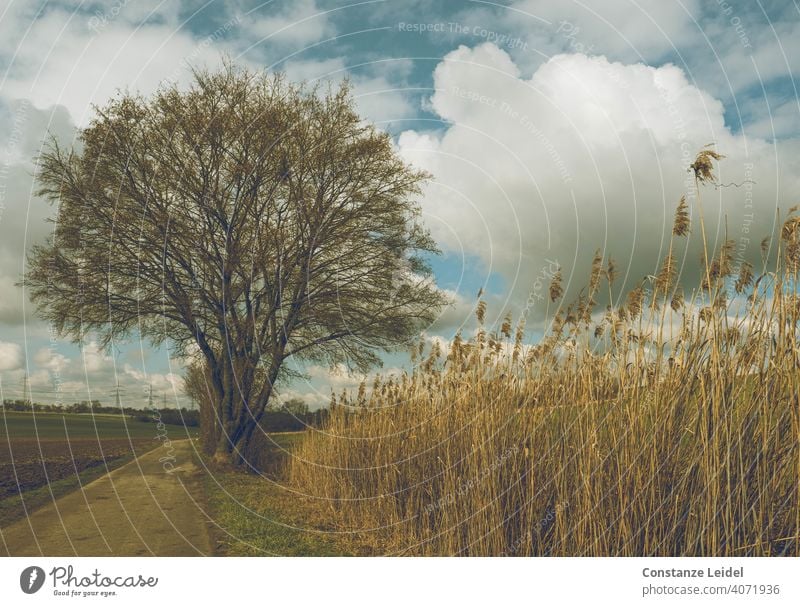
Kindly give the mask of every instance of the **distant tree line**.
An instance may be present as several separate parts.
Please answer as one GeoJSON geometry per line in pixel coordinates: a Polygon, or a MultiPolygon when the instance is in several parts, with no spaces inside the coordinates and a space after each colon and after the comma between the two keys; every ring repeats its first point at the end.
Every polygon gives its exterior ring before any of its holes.
{"type": "Polygon", "coordinates": [[[133,419],[142,422],[151,422],[155,423],[160,422],[167,424],[184,426],[189,427],[198,427],[200,423],[199,411],[185,408],[178,409],[174,408],[164,408],[160,409],[136,409],[133,419]]]}
{"type": "Polygon", "coordinates": [[[310,412],[308,407],[302,400],[296,399],[283,404],[267,408],[260,422],[260,427],[267,432],[290,431],[301,431],[309,427],[321,427],[326,422],[329,412],[326,408],[310,412]]]}
{"type": "MultiPolygon", "coordinates": [[[[65,405],[34,403],[20,399],[4,399],[1,406],[7,411],[55,413],[62,414],[116,414],[125,415],[133,420],[141,422],[155,422],[160,421],[167,424],[194,427],[200,426],[200,411],[186,408],[145,409],[129,407],[106,406],[97,400],[85,400],[65,405]]],[[[308,406],[302,399],[294,398],[285,402],[269,407],[260,421],[261,428],[266,432],[301,431],[309,427],[320,427],[327,420],[328,409],[310,411],[308,406]]]]}
{"type": "Polygon", "coordinates": [[[200,426],[199,411],[186,408],[143,409],[130,407],[107,406],[102,404],[99,400],[85,400],[66,405],[60,404],[52,404],[32,403],[26,400],[16,399],[4,399],[1,406],[7,411],[52,413],[65,414],[116,414],[128,416],[133,420],[143,422],[155,422],[157,415],[153,415],[153,411],[157,410],[163,423],[191,427],[200,426]]]}

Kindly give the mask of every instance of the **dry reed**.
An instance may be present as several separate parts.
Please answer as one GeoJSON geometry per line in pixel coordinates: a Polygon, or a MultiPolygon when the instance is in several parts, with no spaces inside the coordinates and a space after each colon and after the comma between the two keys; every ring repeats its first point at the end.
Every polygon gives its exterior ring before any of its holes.
{"type": "MultiPolygon", "coordinates": [[[[310,431],[295,452],[288,471],[293,488],[319,499],[339,528],[370,539],[379,551],[386,554],[607,556],[612,555],[800,555],[800,371],[798,273],[800,250],[800,219],[789,213],[777,242],[778,254],[774,267],[756,277],[750,264],[735,267],[729,242],[703,268],[702,285],[685,298],[678,284],[672,248],[650,291],[639,285],[601,313],[594,309],[602,278],[613,282],[614,264],[602,270],[602,257],[595,255],[585,295],[555,314],[549,331],[536,346],[524,345],[522,322],[514,330],[507,316],[498,335],[484,328],[485,302],[478,303],[479,330],[470,341],[455,338],[448,351],[413,352],[414,370],[401,376],[377,379],[369,392],[333,397],[329,424],[323,431],[310,431]]],[[[694,167],[699,183],[715,180],[709,163],[720,155],[704,149],[694,167]]],[[[682,198],[675,217],[673,240],[689,234],[689,208],[682,198]]],[[[559,271],[549,291],[554,302],[563,296],[559,271]]]]}

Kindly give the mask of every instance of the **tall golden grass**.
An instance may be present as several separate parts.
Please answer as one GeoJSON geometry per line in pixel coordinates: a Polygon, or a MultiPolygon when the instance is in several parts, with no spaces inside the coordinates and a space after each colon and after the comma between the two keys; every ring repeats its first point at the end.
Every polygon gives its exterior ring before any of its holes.
{"type": "MultiPolygon", "coordinates": [[[[319,500],[340,529],[355,532],[386,554],[607,556],[612,555],[800,555],[800,370],[798,272],[800,265],[800,218],[790,211],[777,242],[777,255],[764,255],[761,271],[735,258],[735,243],[727,240],[718,251],[708,251],[701,211],[703,250],[701,285],[684,299],[677,277],[676,247],[690,231],[690,212],[682,199],[676,212],[671,244],[661,270],[621,298],[610,297],[616,273],[612,262],[595,257],[586,288],[574,303],[555,305],[563,295],[559,273],[549,289],[556,312],[545,337],[535,346],[524,345],[524,326],[507,317],[496,334],[484,327],[485,302],[476,305],[480,329],[468,342],[457,336],[446,353],[436,345],[414,351],[415,370],[399,377],[377,378],[370,388],[332,398],[332,413],[326,430],[308,432],[287,469],[292,487],[319,500]],[[602,289],[612,301],[604,311],[595,308],[602,289]]],[[[693,167],[698,186],[715,179],[709,163],[722,157],[704,150],[693,167]]]]}

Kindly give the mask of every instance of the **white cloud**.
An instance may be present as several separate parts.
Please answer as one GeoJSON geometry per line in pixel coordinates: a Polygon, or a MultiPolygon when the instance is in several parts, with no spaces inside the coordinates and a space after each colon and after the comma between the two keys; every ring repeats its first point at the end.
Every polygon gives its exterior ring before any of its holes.
{"type": "Polygon", "coordinates": [[[165,25],[149,25],[133,29],[112,22],[95,35],[85,25],[75,24],[65,27],[63,15],[53,12],[35,21],[28,35],[17,50],[3,94],[11,98],[29,98],[39,109],[61,104],[68,109],[75,123],[85,126],[92,115],[91,104],[103,104],[120,89],[150,94],[165,80],[178,81],[189,78],[187,63],[198,66],[219,64],[220,49],[197,40],[183,30],[175,30],[165,25]]]}
{"type": "Polygon", "coordinates": [[[51,348],[42,348],[36,352],[33,359],[38,367],[49,371],[61,373],[69,366],[69,360],[67,357],[51,348]]]}
{"type": "MultiPolygon", "coordinates": [[[[797,200],[782,197],[797,190],[800,163],[796,139],[772,145],[757,137],[797,135],[798,103],[781,97],[771,117],[754,104],[744,119],[750,140],[730,133],[719,98],[731,113],[745,106],[739,91],[796,72],[800,53],[797,19],[769,24],[741,14],[752,48],[748,48],[732,26],[730,15],[708,10],[697,25],[697,0],[681,3],[620,0],[589,4],[518,0],[506,8],[463,9],[452,18],[487,29],[466,35],[471,44],[494,35],[518,36],[532,43],[529,50],[509,46],[510,54],[489,44],[450,52],[435,71],[436,90],[428,107],[446,123],[437,133],[408,131],[397,142],[404,155],[436,175],[423,207],[437,238],[447,249],[479,257],[485,266],[504,275],[520,307],[548,259],[557,259],[574,285],[583,285],[595,247],[616,258],[631,280],[652,271],[665,250],[674,205],[684,190],[686,156],[713,140],[728,157],[721,166],[722,181],[743,181],[752,163],[754,215],[748,252],[756,251],[778,204],[785,208],[797,200]],[[670,65],[654,67],[633,63],[642,56],[651,61],[673,50],[678,47],[691,72],[670,65]],[[582,48],[626,63],[573,53],[582,48]],[[523,12],[550,20],[550,27],[528,17],[523,12]]],[[[242,64],[288,57],[285,69],[292,79],[342,78],[353,64],[351,76],[360,110],[369,120],[391,120],[415,115],[410,96],[404,91],[416,62],[406,59],[383,61],[386,53],[352,57],[333,48],[328,59],[314,61],[294,52],[336,34],[331,18],[312,0],[266,6],[247,14],[243,2],[226,3],[226,16],[243,15],[225,36],[205,38],[182,22],[187,6],[156,1],[116,3],[114,15],[106,2],[48,4],[35,22],[38,5],[11,2],[0,20],[0,56],[9,67],[0,92],[0,119],[14,131],[16,118],[24,116],[17,134],[9,139],[8,127],[0,132],[0,177],[6,208],[0,211],[0,322],[23,323],[22,293],[12,285],[19,278],[26,246],[40,242],[48,231],[46,205],[31,199],[31,163],[46,129],[71,142],[75,124],[84,125],[91,114],[90,103],[104,103],[119,87],[150,94],[164,78],[187,81],[186,63],[215,65],[222,51],[228,50],[242,64]],[[30,99],[33,105],[21,111],[20,99],[30,99]]],[[[146,375],[127,366],[117,375],[113,359],[90,343],[84,357],[37,352],[31,383],[51,381],[56,370],[70,389],[85,389],[86,372],[105,398],[116,380],[137,393],[147,379],[167,391],[179,378],[167,372],[146,375]]],[[[710,238],[720,240],[721,212],[728,212],[729,235],[739,238],[748,212],[744,188],[704,191],[710,238]]],[[[330,384],[353,387],[360,378],[335,376],[323,368],[315,369],[307,392],[313,401],[326,402],[330,384]]],[[[450,332],[472,314],[474,292],[455,293],[456,307],[446,310],[434,329],[450,332]]],[[[433,19],[428,2],[373,7],[403,18],[433,19]]],[[[489,315],[505,313],[505,300],[491,301],[489,315]]],[[[696,264],[698,230],[687,263],[696,264]]]]}
{"type": "Polygon", "coordinates": [[[183,378],[179,375],[171,372],[165,373],[159,373],[155,372],[146,373],[125,363],[123,371],[126,379],[132,379],[140,388],[140,392],[148,391],[151,385],[154,393],[158,393],[167,392],[171,394],[175,392],[181,393],[183,388],[183,378]]]}
{"type": "Polygon", "coordinates": [[[32,176],[35,170],[35,158],[49,133],[66,145],[71,145],[74,137],[74,127],[65,108],[56,106],[47,111],[37,109],[26,101],[5,102],[0,97],[0,117],[10,128],[0,132],[0,293],[0,323],[11,325],[35,322],[33,315],[34,306],[29,303],[23,307],[24,300],[21,289],[15,286],[22,276],[24,255],[27,247],[42,243],[53,226],[45,220],[52,214],[52,206],[33,196],[34,185],[32,176]]]}
{"type": "Polygon", "coordinates": [[[605,0],[601,3],[557,2],[550,0],[520,0],[511,4],[508,10],[501,12],[501,23],[512,28],[521,24],[529,26],[539,23],[536,18],[549,22],[548,33],[543,40],[541,35],[532,41],[535,49],[542,41],[564,51],[604,54],[631,60],[657,59],[666,52],[681,47],[697,33],[698,2],[694,0],[679,2],[637,2],[630,0],[605,0]]]}
{"type": "Polygon", "coordinates": [[[311,381],[320,380],[327,384],[329,388],[334,390],[349,389],[360,384],[360,382],[366,379],[367,375],[359,373],[350,373],[344,364],[340,364],[332,368],[319,365],[311,365],[303,371],[308,375],[311,381]]]}
{"type": "MultiPolygon", "coordinates": [[[[796,93],[789,83],[780,84],[779,79],[797,75],[800,64],[800,27],[796,7],[726,2],[716,2],[704,7],[696,0],[681,2],[667,2],[624,0],[608,0],[601,3],[557,2],[546,0],[517,0],[506,6],[478,4],[465,10],[460,16],[463,34],[456,39],[469,45],[477,44],[481,37],[508,50],[527,76],[551,56],[562,53],[581,53],[606,57],[628,63],[640,61],[655,65],[671,60],[687,70],[689,80],[723,101],[732,115],[738,113],[742,93],[768,99],[773,106],[779,105],[796,93]]],[[[783,123],[776,125],[777,136],[793,136],[796,130],[790,123],[784,132],[783,123]]],[[[765,105],[754,119],[767,114],[765,105]]],[[[743,115],[745,125],[752,117],[743,115]]]]}
{"type": "Polygon", "coordinates": [[[314,0],[296,0],[286,6],[290,7],[276,14],[273,6],[253,13],[247,13],[243,19],[243,29],[245,34],[257,43],[290,46],[295,50],[299,50],[306,46],[334,35],[336,30],[329,18],[329,14],[319,8],[314,0]]]}
{"type": "Polygon", "coordinates": [[[364,117],[382,126],[387,122],[410,117],[416,113],[416,109],[412,104],[406,92],[395,83],[382,76],[368,77],[357,77],[352,78],[353,86],[353,95],[360,114],[364,117]]]}
{"type": "MultiPolygon", "coordinates": [[[[779,149],[763,140],[735,136],[725,125],[723,104],[690,83],[681,69],[671,65],[660,67],[609,62],[606,58],[578,54],[554,56],[526,80],[507,53],[488,43],[472,49],[463,46],[446,56],[435,70],[435,90],[430,106],[449,126],[440,136],[410,131],[401,135],[398,144],[404,156],[436,176],[422,203],[435,237],[447,249],[476,255],[508,281],[518,307],[526,299],[540,269],[555,259],[562,267],[575,292],[586,283],[591,256],[597,248],[616,260],[628,285],[654,272],[666,251],[675,205],[687,188],[687,167],[696,152],[711,141],[728,157],[719,167],[722,182],[757,181],[740,188],[703,189],[707,230],[712,243],[719,244],[724,235],[726,213],[729,238],[750,237],[746,256],[756,256],[761,238],[770,232],[776,206],[792,204],[780,197],[798,186],[797,141],[786,141],[779,149]]],[[[696,228],[687,262],[689,270],[697,264],[699,233],[696,228]]]]}
{"type": "Polygon", "coordinates": [[[293,399],[301,399],[308,405],[310,410],[316,410],[324,407],[330,402],[330,394],[327,395],[320,390],[314,390],[310,391],[304,390],[301,385],[301,389],[285,387],[277,390],[275,396],[271,402],[273,406],[281,404],[293,399]]]}
{"type": "Polygon", "coordinates": [[[717,15],[716,20],[703,23],[703,30],[711,42],[697,40],[692,48],[684,50],[694,78],[705,86],[734,102],[737,95],[747,88],[755,86],[759,88],[777,78],[797,74],[800,69],[800,23],[796,20],[771,22],[738,12],[717,15]],[[713,60],[697,60],[706,57],[713,60]]]}
{"type": "Polygon", "coordinates": [[[0,371],[13,371],[22,367],[22,354],[21,347],[17,344],[0,341],[0,371]]]}
{"type": "MultiPolygon", "coordinates": [[[[444,290],[443,292],[450,302],[447,306],[443,308],[430,329],[439,332],[443,332],[449,335],[453,335],[460,330],[465,331],[474,327],[474,314],[477,304],[477,299],[474,293],[462,293],[452,290],[444,290]]],[[[497,308],[493,311],[497,312],[497,308]]]]}
{"type": "MultiPolygon", "coordinates": [[[[147,406],[151,387],[155,405],[161,406],[165,397],[169,406],[189,404],[183,392],[183,379],[180,374],[159,369],[147,372],[121,360],[116,361],[112,355],[99,349],[97,342],[89,341],[78,351],[55,342],[49,346],[38,349],[28,360],[29,384],[35,400],[44,403],[60,402],[65,403],[88,399],[97,399],[108,405],[115,403],[117,386],[119,386],[121,401],[125,406],[142,407],[147,406]]],[[[15,343],[0,342],[0,370],[5,397],[22,397],[24,358],[21,347],[15,343]]]]}
{"type": "Polygon", "coordinates": [[[81,351],[81,359],[82,365],[86,372],[90,374],[95,374],[105,370],[109,370],[113,368],[113,358],[99,348],[98,344],[94,341],[90,341],[82,346],[81,351]]]}
{"type": "Polygon", "coordinates": [[[775,107],[764,108],[765,110],[760,118],[755,118],[753,122],[747,125],[745,129],[748,135],[770,140],[781,137],[791,136],[796,138],[800,133],[800,107],[797,100],[793,99],[775,107]]]}
{"type": "Polygon", "coordinates": [[[405,77],[407,76],[408,62],[404,61],[378,62],[359,67],[356,73],[349,72],[344,58],[337,57],[318,61],[291,60],[279,66],[291,80],[315,82],[319,81],[337,84],[348,76],[352,86],[352,93],[360,115],[365,118],[382,126],[386,122],[410,117],[417,112],[404,88],[405,77]]]}
{"type": "Polygon", "coordinates": [[[345,365],[340,364],[332,368],[320,365],[313,364],[305,367],[301,371],[309,378],[303,382],[297,381],[290,386],[279,386],[276,396],[278,401],[283,402],[294,397],[303,399],[312,410],[325,406],[329,403],[332,390],[338,397],[342,392],[347,392],[353,395],[357,392],[361,383],[365,382],[369,395],[376,373],[385,378],[391,376],[399,376],[403,370],[395,366],[382,368],[375,372],[365,374],[349,372],[345,365]]]}

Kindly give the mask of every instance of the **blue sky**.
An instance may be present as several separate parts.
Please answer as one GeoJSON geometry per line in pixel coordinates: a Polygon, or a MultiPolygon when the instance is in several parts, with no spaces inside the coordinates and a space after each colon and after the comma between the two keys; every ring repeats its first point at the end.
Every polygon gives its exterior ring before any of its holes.
{"type": "MultiPolygon", "coordinates": [[[[741,245],[741,258],[757,256],[758,242],[771,231],[775,211],[798,202],[800,116],[796,78],[800,64],[800,6],[796,1],[740,2],[721,0],[564,2],[533,0],[503,2],[396,0],[339,3],[320,0],[139,2],[119,0],[108,2],[5,2],[0,5],[0,373],[3,397],[18,396],[26,372],[37,397],[52,400],[56,383],[67,401],[93,396],[107,401],[118,380],[133,403],[144,402],[148,386],[179,399],[182,362],[133,339],[113,352],[99,352],[91,341],[81,349],[52,336],[14,284],[22,273],[25,250],[47,236],[49,207],[32,194],[33,173],[42,138],[49,131],[68,144],[92,114],[91,103],[101,104],[122,87],[150,94],[164,81],[189,82],[187,65],[216,66],[223,55],[252,68],[282,70],[295,80],[325,81],[350,77],[361,113],[392,134],[401,155],[435,175],[421,200],[424,217],[444,254],[433,262],[438,283],[455,302],[426,332],[428,338],[450,339],[457,329],[472,330],[471,309],[479,287],[486,291],[491,320],[526,308],[533,336],[545,325],[545,309],[536,296],[549,267],[557,262],[574,293],[585,282],[589,259],[598,248],[619,262],[628,287],[655,267],[664,254],[672,211],[681,194],[694,195],[684,169],[694,153],[711,141],[728,157],[720,168],[723,182],[755,181],[747,187],[703,191],[713,237],[719,242],[725,226],[741,245]]],[[[301,394],[313,404],[327,401],[330,385],[338,391],[359,379],[311,366],[308,381],[284,387],[282,397],[301,394]]],[[[692,281],[698,243],[691,239],[683,252],[685,280],[692,281]]],[[[402,364],[402,356],[387,356],[388,368],[402,364]]]]}

